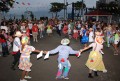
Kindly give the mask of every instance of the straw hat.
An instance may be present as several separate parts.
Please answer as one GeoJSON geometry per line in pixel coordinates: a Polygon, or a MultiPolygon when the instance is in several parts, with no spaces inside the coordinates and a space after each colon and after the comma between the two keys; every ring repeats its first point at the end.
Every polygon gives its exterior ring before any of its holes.
{"type": "Polygon", "coordinates": [[[66,38],[65,38],[61,40],[61,44],[64,45],[66,45],[70,43],[70,40],[66,38]]]}
{"type": "Polygon", "coordinates": [[[18,30],[15,34],[15,36],[22,36],[22,33],[19,31],[18,30]]]}
{"type": "Polygon", "coordinates": [[[22,37],[21,43],[23,44],[27,44],[29,39],[27,36],[23,36],[25,37],[22,37]]]}
{"type": "Polygon", "coordinates": [[[102,37],[100,36],[96,36],[95,39],[95,43],[99,44],[103,44],[104,41],[102,37]]]}

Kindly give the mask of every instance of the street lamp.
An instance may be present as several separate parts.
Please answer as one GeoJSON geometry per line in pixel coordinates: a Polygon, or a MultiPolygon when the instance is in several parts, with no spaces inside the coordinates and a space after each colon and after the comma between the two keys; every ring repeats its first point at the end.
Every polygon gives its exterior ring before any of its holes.
{"type": "Polygon", "coordinates": [[[67,18],[67,8],[68,4],[67,0],[64,0],[64,20],[68,19],[67,18]]]}
{"type": "Polygon", "coordinates": [[[81,20],[83,20],[83,15],[84,17],[83,12],[83,2],[85,1],[82,0],[82,7],[81,16],[81,20]]]}

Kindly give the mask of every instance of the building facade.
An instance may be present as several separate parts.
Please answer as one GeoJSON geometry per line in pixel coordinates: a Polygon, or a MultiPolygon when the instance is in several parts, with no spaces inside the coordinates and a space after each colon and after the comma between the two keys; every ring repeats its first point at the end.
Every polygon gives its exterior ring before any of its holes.
{"type": "MultiPolygon", "coordinates": [[[[99,0],[100,3],[105,3],[109,4],[111,2],[116,0],[99,0]]],[[[118,1],[119,1],[120,0],[118,0],[118,1]]]]}

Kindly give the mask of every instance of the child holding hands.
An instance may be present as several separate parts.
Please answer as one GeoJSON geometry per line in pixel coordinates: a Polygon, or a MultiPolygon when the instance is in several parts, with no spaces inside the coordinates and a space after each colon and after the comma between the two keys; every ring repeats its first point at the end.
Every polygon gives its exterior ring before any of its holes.
{"type": "Polygon", "coordinates": [[[27,81],[26,79],[31,79],[31,77],[30,76],[28,76],[28,74],[32,70],[30,68],[32,66],[32,63],[30,62],[30,55],[33,50],[34,52],[42,52],[38,50],[35,50],[35,48],[33,46],[30,46],[28,45],[29,38],[27,36],[22,37],[21,43],[22,43],[22,48],[20,52],[21,52],[20,61],[19,61],[19,66],[18,66],[20,70],[22,70],[22,75],[20,81],[27,81]],[[25,79],[25,78],[27,78],[25,79]]]}

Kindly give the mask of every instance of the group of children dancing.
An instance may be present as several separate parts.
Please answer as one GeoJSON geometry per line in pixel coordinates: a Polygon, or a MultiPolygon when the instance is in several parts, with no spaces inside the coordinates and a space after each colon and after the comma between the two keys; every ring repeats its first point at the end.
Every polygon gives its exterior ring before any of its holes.
{"type": "Polygon", "coordinates": [[[15,62],[14,60],[12,68],[13,67],[14,67],[16,62],[17,62],[19,57],[20,57],[19,61],[19,65],[18,66],[21,71],[22,69],[22,73],[20,81],[28,81],[25,79],[29,79],[33,78],[31,77],[27,74],[31,71],[30,67],[31,69],[32,63],[30,61],[31,52],[36,52],[40,53],[37,55],[44,53],[42,54],[46,54],[47,58],[49,58],[49,55],[53,54],[58,53],[58,60],[57,58],[58,64],[58,71],[56,75],[56,79],[69,79],[68,74],[69,71],[71,66],[69,59],[69,55],[74,55],[78,57],[80,56],[82,52],[92,47],[92,50],[89,55],[88,59],[86,63],[86,67],[87,66],[89,70],[89,74],[88,76],[89,78],[93,78],[92,71],[94,71],[94,75],[97,76],[98,76],[97,71],[107,72],[106,68],[105,68],[101,52],[99,51],[102,51],[103,47],[103,45],[102,45],[104,41],[102,37],[101,37],[99,32],[96,32],[95,42],[91,43],[89,46],[79,50],[74,50],[69,46],[70,44],[70,40],[66,38],[62,39],[61,41],[61,45],[60,45],[54,49],[53,50],[45,51],[40,50],[36,50],[35,47],[29,45],[29,37],[24,35],[23,37],[23,34],[19,31],[18,30],[15,34],[16,37],[15,38],[13,44],[13,51],[15,54],[14,53],[14,58],[15,62]],[[20,42],[20,37],[22,37],[21,41],[20,42]],[[16,58],[17,56],[17,60],[16,58]]]}

